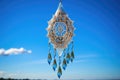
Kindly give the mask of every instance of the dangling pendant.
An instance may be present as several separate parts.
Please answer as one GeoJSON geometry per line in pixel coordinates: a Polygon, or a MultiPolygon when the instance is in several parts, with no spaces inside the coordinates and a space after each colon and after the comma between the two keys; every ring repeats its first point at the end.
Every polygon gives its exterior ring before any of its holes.
{"type": "Polygon", "coordinates": [[[52,59],[51,53],[49,51],[48,58],[48,62],[50,66],[52,59]]]}
{"type": "Polygon", "coordinates": [[[69,64],[70,58],[70,54],[68,53],[66,57],[67,64],[69,64]]]}
{"type": "Polygon", "coordinates": [[[59,66],[57,74],[58,76],[58,78],[60,78],[62,74],[62,70],[60,66],[59,66]]]}
{"type": "Polygon", "coordinates": [[[65,58],[64,58],[63,62],[62,67],[64,70],[66,69],[67,65],[65,58]]]}
{"type": "Polygon", "coordinates": [[[57,63],[55,58],[53,62],[53,70],[55,71],[57,67],[57,63]]]}
{"type": "Polygon", "coordinates": [[[72,51],[71,54],[71,62],[73,62],[74,56],[74,51],[72,51]]]}

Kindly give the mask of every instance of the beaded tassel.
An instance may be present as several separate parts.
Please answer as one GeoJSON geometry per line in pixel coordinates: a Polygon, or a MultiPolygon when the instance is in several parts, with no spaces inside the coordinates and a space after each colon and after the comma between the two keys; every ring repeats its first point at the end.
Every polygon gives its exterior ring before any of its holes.
{"type": "Polygon", "coordinates": [[[73,62],[74,56],[73,45],[74,47],[73,42],[72,40],[72,51],[70,55],[71,57],[71,62],[73,62]]]}
{"type": "Polygon", "coordinates": [[[58,73],[57,71],[58,78],[60,78],[62,74],[62,70],[60,64],[61,66],[61,60],[59,56],[59,64],[58,73]]]}
{"type": "Polygon", "coordinates": [[[56,48],[54,51],[54,59],[53,63],[52,67],[53,65],[53,70],[55,71],[57,67],[57,62],[55,58],[56,56],[56,48]]]}
{"type": "Polygon", "coordinates": [[[66,70],[67,64],[67,63],[65,58],[66,54],[64,49],[64,56],[62,57],[64,57],[62,65],[62,67],[65,71],[66,70]]]}
{"type": "Polygon", "coordinates": [[[51,50],[50,43],[49,44],[49,51],[48,56],[48,60],[49,66],[51,64],[52,58],[50,51],[51,50]]]}

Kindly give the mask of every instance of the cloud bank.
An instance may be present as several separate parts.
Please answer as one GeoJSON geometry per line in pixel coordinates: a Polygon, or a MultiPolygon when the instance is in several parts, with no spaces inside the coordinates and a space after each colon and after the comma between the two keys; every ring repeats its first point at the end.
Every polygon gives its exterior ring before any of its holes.
{"type": "Polygon", "coordinates": [[[4,75],[5,72],[1,71],[0,72],[0,77],[4,75]]]}
{"type": "Polygon", "coordinates": [[[16,54],[14,55],[27,53],[32,53],[32,51],[31,50],[27,50],[23,48],[11,48],[7,50],[6,50],[2,48],[0,50],[0,55],[7,55],[16,54]]]}

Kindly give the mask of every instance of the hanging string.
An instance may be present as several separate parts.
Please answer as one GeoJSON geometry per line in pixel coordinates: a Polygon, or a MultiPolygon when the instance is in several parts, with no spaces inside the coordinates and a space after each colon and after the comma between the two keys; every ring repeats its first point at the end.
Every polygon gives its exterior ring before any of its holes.
{"type": "Polygon", "coordinates": [[[61,57],[59,55],[59,67],[61,64],[61,57]]]}
{"type": "Polygon", "coordinates": [[[69,53],[69,44],[68,46],[67,53],[69,53]]]}
{"type": "Polygon", "coordinates": [[[74,44],[73,43],[73,39],[72,41],[72,52],[73,50],[74,44]]]}
{"type": "Polygon", "coordinates": [[[54,60],[56,56],[56,49],[54,49],[54,60]]]}
{"type": "Polygon", "coordinates": [[[49,49],[49,54],[51,50],[51,45],[49,41],[48,45],[49,49]]]}
{"type": "Polygon", "coordinates": [[[64,55],[63,56],[65,59],[66,54],[65,50],[66,52],[66,49],[64,49],[63,53],[64,55]]]}

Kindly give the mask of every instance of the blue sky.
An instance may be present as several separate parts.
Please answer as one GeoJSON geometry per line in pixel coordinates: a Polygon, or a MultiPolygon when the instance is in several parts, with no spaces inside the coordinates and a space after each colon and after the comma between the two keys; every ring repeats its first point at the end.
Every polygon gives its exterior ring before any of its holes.
{"type": "MultiPolygon", "coordinates": [[[[62,1],[64,9],[69,16],[74,22],[74,26],[76,27],[75,34],[74,39],[73,37],[74,43],[75,61],[67,67],[67,70],[63,72],[61,79],[94,79],[98,78],[99,79],[108,78],[110,79],[115,78],[119,78],[120,72],[120,17],[120,5],[119,7],[120,1],[118,0],[64,0],[62,1]]],[[[0,0],[0,49],[9,50],[7,49],[15,48],[19,49],[20,48],[24,49],[23,51],[27,54],[12,54],[7,56],[3,55],[0,55],[0,77],[26,78],[40,78],[45,79],[43,78],[52,79],[57,79],[57,77],[56,72],[53,71],[51,66],[47,65],[48,43],[47,33],[46,29],[48,25],[47,23],[52,17],[52,16],[55,12],[58,6],[59,1],[57,0],[0,0]],[[32,53],[28,54],[30,49],[32,53]]]]}

